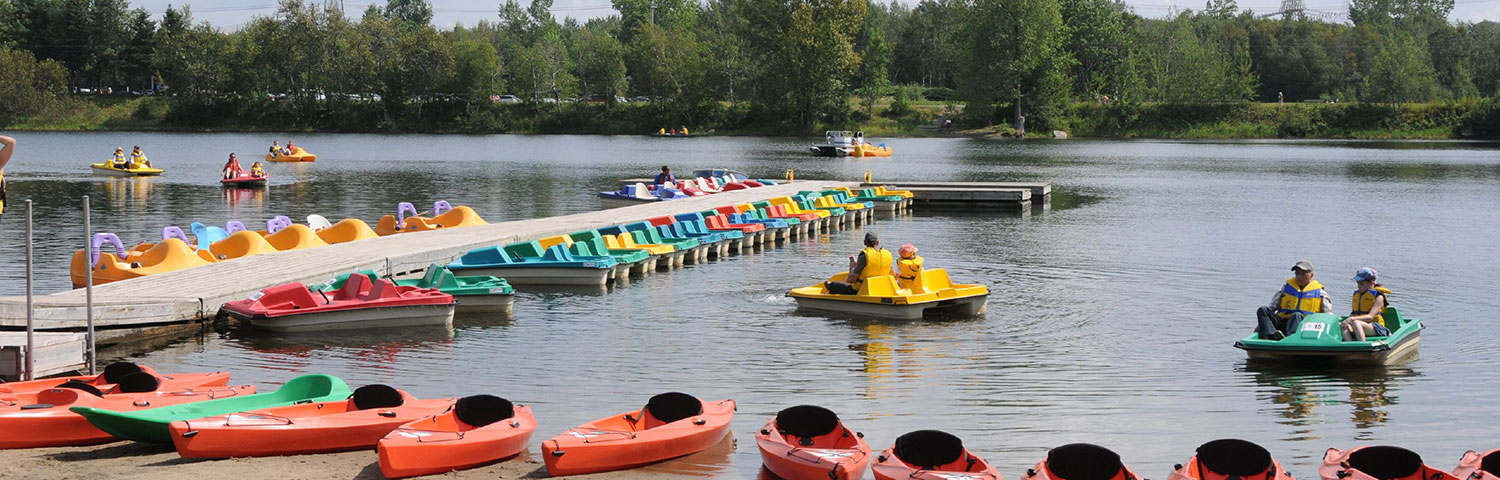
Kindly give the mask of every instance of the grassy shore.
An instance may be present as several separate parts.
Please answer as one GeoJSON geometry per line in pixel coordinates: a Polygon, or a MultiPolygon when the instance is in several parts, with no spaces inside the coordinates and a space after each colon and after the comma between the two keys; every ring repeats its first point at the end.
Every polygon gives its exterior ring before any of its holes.
{"type": "MultiPolygon", "coordinates": [[[[375,102],[320,102],[298,105],[281,100],[192,103],[160,97],[81,96],[67,99],[67,107],[44,117],[22,119],[6,129],[29,131],[151,131],[230,132],[285,131],[324,132],[496,133],[645,134],[661,127],[680,125],[687,116],[694,131],[724,135],[775,135],[788,133],[757,121],[746,105],[726,103],[699,107],[686,112],[647,104],[623,104],[610,107],[593,104],[530,105],[448,102],[406,108],[394,122],[385,107],[375,102]]],[[[1067,107],[1060,117],[1029,122],[1028,137],[1051,137],[1052,130],[1061,130],[1073,137],[1095,138],[1244,139],[1277,138],[1402,139],[1500,138],[1500,100],[1403,104],[1264,104],[1256,103],[1199,105],[1078,103],[1067,107]]],[[[874,103],[872,116],[857,98],[852,103],[849,123],[818,125],[806,135],[828,130],[859,129],[869,137],[998,136],[1015,133],[1006,125],[987,126],[962,116],[962,106],[952,102],[914,100],[898,106],[888,97],[874,103]],[[942,118],[953,118],[958,129],[940,132],[934,127],[942,118]]]]}

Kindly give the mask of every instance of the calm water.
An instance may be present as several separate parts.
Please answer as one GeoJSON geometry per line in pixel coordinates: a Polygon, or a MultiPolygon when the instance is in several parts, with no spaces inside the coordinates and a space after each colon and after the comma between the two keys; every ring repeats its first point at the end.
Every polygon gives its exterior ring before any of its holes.
{"type": "Polygon", "coordinates": [[[233,369],[236,380],[269,386],[299,373],[332,373],[356,385],[382,381],[425,397],[490,392],[533,405],[541,423],[536,442],[581,422],[641,406],[652,393],[674,390],[739,401],[734,450],[697,457],[712,466],[666,464],[661,469],[751,478],[759,469],[752,433],[781,407],[807,402],[829,406],[880,449],[910,429],[935,428],[954,432],[1013,479],[1057,444],[1086,441],[1116,449],[1140,475],[1159,479],[1204,441],[1234,436],[1262,443],[1298,476],[1313,479],[1323,449],[1373,443],[1404,444],[1439,468],[1451,468],[1464,450],[1494,448],[1497,343],[1495,278],[1500,269],[1500,149],[1486,144],[1286,142],[992,142],[954,139],[893,140],[898,157],[872,161],[816,159],[800,154],[802,139],[299,135],[295,141],[321,156],[314,165],[270,165],[273,185],[264,193],[224,194],[214,180],[228,150],[253,158],[271,139],[268,135],[26,134],[11,172],[13,208],[0,225],[0,294],[21,293],[19,200],[36,199],[40,291],[66,288],[65,258],[79,242],[78,195],[94,196],[94,226],[135,242],[153,237],[162,225],[261,219],[277,214],[375,218],[404,200],[426,205],[436,198],[473,206],[493,222],[597,209],[592,192],[669,164],[677,168],[730,167],[773,178],[794,167],[800,177],[856,179],[867,169],[879,180],[1045,180],[1058,190],[1052,210],[1018,214],[913,215],[874,225],[887,245],[915,242],[931,267],[947,267],[956,280],[988,284],[993,292],[987,317],[945,322],[876,322],[798,315],[784,293],[839,269],[860,240],[853,230],[631,282],[607,293],[560,291],[518,293],[514,318],[460,317],[454,328],[291,335],[246,334],[190,339],[133,358],[165,370],[233,369]],[[1376,267],[1404,313],[1426,322],[1419,358],[1394,368],[1332,369],[1253,365],[1231,343],[1249,332],[1254,313],[1301,258],[1311,259],[1343,310],[1347,308],[1355,268],[1376,267]],[[139,143],[168,176],[147,181],[88,177],[85,162],[139,143]]]}

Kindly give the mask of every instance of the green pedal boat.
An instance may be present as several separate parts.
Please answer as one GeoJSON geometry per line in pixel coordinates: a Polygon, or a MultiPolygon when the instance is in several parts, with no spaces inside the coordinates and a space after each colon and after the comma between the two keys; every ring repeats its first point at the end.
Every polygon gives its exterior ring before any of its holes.
{"type": "Polygon", "coordinates": [[[194,419],[303,403],[338,401],[345,400],[353,393],[343,380],[329,375],[305,375],[290,380],[275,392],[270,392],[127,412],[123,412],[86,407],[74,407],[69,410],[83,416],[97,428],[118,438],[147,443],[171,444],[168,426],[172,421],[194,419]]]}
{"type": "Polygon", "coordinates": [[[1343,341],[1340,325],[1344,317],[1323,313],[1307,315],[1296,332],[1281,340],[1261,339],[1254,333],[1235,343],[1235,347],[1245,350],[1252,359],[1301,359],[1322,360],[1354,364],[1387,364],[1399,362],[1417,351],[1420,333],[1423,327],[1420,320],[1402,317],[1397,308],[1389,307],[1381,313],[1386,325],[1394,327],[1389,336],[1369,336],[1366,341],[1343,341]]]}

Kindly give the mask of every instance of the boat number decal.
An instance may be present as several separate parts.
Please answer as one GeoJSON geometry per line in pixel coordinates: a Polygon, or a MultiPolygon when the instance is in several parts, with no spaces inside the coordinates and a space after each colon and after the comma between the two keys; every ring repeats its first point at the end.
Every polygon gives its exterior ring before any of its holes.
{"type": "Polygon", "coordinates": [[[1299,332],[1306,331],[1313,331],[1318,332],[1317,336],[1321,337],[1325,330],[1326,324],[1322,323],[1313,323],[1309,324],[1304,324],[1299,328],[1299,332]]]}
{"type": "Polygon", "coordinates": [[[828,450],[809,450],[808,452],[813,455],[822,459],[833,460],[843,458],[849,458],[853,456],[853,452],[828,450]]]}
{"type": "Polygon", "coordinates": [[[583,267],[587,268],[588,267],[593,267],[597,266],[595,262],[585,262],[584,264],[583,262],[583,267]]]}
{"type": "Polygon", "coordinates": [[[263,292],[256,292],[250,296],[249,299],[253,301],[256,300],[260,299],[264,294],[263,292]]]}
{"type": "Polygon", "coordinates": [[[503,294],[504,292],[504,288],[491,288],[490,290],[489,288],[489,293],[494,294],[503,294]]]}
{"type": "Polygon", "coordinates": [[[400,431],[399,434],[406,437],[413,438],[419,438],[433,435],[433,432],[423,431],[400,431]]]}

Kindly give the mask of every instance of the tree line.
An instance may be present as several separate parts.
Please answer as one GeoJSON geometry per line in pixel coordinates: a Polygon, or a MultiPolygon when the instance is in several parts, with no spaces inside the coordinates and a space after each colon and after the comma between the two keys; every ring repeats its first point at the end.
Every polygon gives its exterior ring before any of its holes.
{"type": "Polygon", "coordinates": [[[876,103],[894,94],[899,104],[916,88],[928,99],[963,104],[962,121],[971,125],[1007,124],[1025,116],[1030,126],[1065,126],[1068,107],[1077,103],[1203,105],[1288,101],[1398,103],[1495,97],[1500,89],[1500,25],[1447,21],[1454,0],[1352,0],[1346,21],[1330,22],[1292,11],[1271,15],[1239,9],[1233,0],[1210,0],[1203,8],[1147,19],[1116,0],[923,0],[913,5],[855,0],[612,0],[613,15],[584,21],[554,16],[551,0],[500,3],[496,16],[441,30],[432,24],[432,7],[426,0],[391,0],[354,15],[330,3],[281,0],[275,13],[231,29],[193,20],[190,6],[169,7],[159,20],[124,0],[0,0],[0,72],[11,81],[0,85],[0,122],[46,109],[47,99],[81,88],[170,93],[174,108],[221,116],[227,103],[260,107],[274,103],[289,115],[327,116],[331,105],[361,104],[388,127],[434,115],[471,116],[492,111],[491,95],[511,93],[532,101],[533,109],[566,117],[566,98],[600,98],[605,111],[619,109],[616,98],[650,97],[648,109],[681,122],[711,124],[732,114],[746,122],[792,131],[857,122],[875,113],[876,103]]]}

